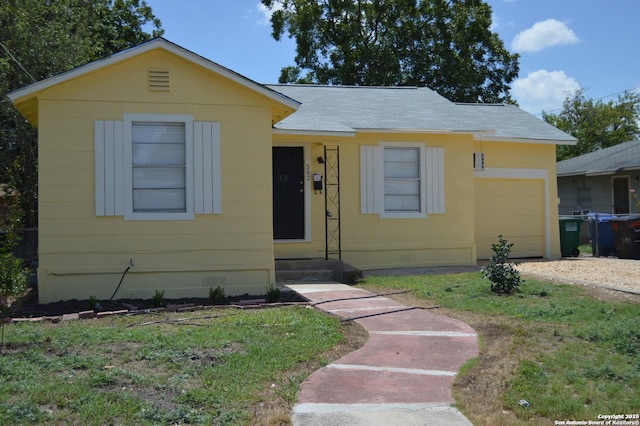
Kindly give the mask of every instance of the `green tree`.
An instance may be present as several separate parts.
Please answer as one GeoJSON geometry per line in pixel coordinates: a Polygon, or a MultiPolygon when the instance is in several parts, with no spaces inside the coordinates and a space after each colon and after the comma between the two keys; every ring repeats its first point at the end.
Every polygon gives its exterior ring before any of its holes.
{"type": "Polygon", "coordinates": [[[624,142],[640,138],[640,94],[626,91],[615,100],[611,100],[607,102],[587,98],[584,93],[584,89],[580,89],[565,99],[562,110],[559,114],[554,114],[543,112],[543,119],[548,123],[562,130],[578,139],[578,143],[573,146],[558,146],[556,153],[557,161],[563,160],[605,148],[624,142]]]}
{"type": "Polygon", "coordinates": [[[519,70],[518,55],[509,53],[496,33],[491,32],[491,7],[480,0],[260,0],[271,12],[272,36],[279,41],[285,33],[297,42],[295,65],[283,68],[280,83],[307,83],[357,85],[400,85],[427,86],[453,101],[466,102],[512,102],[509,84],[517,77],[519,70]]]}
{"type": "Polygon", "coordinates": [[[154,16],[151,8],[142,0],[3,0],[0,4],[0,181],[8,194],[19,193],[21,204],[13,207],[22,211],[21,226],[32,227],[37,226],[37,141],[36,132],[13,107],[6,97],[8,92],[87,63],[110,55],[124,49],[162,35],[161,22],[154,16]]]}

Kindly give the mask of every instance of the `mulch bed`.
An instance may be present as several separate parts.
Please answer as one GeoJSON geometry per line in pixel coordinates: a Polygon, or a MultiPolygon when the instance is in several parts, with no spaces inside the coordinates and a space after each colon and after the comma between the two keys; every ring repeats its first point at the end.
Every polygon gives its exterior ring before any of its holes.
{"type": "MultiPolygon", "coordinates": [[[[31,288],[26,295],[11,304],[8,311],[2,316],[12,318],[25,318],[56,317],[68,314],[72,314],[92,310],[88,300],[72,300],[55,302],[44,304],[38,304],[37,289],[31,288]]],[[[95,312],[132,311],[138,311],[156,309],[151,299],[122,299],[120,300],[97,300],[95,312]]],[[[178,299],[163,299],[162,307],[201,306],[215,306],[209,298],[182,298],[178,299]]],[[[227,297],[217,305],[240,305],[249,306],[253,304],[264,303],[266,296],[262,295],[246,295],[227,297]]],[[[303,302],[300,298],[288,297],[286,302],[303,302]]]]}

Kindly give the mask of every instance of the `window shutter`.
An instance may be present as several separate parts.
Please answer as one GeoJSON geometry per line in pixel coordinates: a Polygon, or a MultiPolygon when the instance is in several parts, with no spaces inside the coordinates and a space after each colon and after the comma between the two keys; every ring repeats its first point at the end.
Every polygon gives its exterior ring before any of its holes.
{"type": "Polygon", "coordinates": [[[361,146],[360,151],[361,197],[361,214],[379,214],[383,212],[384,192],[384,183],[381,179],[382,155],[382,148],[377,146],[361,146]]]}
{"type": "Polygon", "coordinates": [[[427,147],[424,151],[425,158],[424,162],[426,169],[427,201],[427,214],[445,214],[445,195],[444,172],[444,149],[440,147],[427,147]]]}
{"type": "Polygon", "coordinates": [[[95,160],[95,207],[97,216],[113,216],[124,215],[124,127],[122,121],[97,121],[94,126],[95,160]]]}
{"type": "Polygon", "coordinates": [[[220,149],[220,123],[214,122],[194,122],[194,147],[193,151],[195,207],[195,214],[221,214],[221,172],[220,149]]]}

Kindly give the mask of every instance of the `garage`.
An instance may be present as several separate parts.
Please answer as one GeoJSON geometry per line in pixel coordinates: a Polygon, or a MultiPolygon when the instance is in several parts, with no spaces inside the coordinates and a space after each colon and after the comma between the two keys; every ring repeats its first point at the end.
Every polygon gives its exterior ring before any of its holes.
{"type": "Polygon", "coordinates": [[[478,259],[488,259],[492,256],[491,245],[498,241],[498,235],[502,235],[505,239],[514,244],[511,253],[511,257],[545,257],[545,188],[543,179],[502,179],[482,178],[475,180],[475,239],[478,259]]]}

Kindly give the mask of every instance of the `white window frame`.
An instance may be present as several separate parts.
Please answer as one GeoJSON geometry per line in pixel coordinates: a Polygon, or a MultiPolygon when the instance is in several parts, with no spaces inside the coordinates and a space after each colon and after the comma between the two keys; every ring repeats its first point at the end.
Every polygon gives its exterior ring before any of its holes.
{"type": "Polygon", "coordinates": [[[124,216],[125,220],[193,220],[195,216],[194,208],[193,153],[193,116],[189,115],[159,114],[124,114],[124,216]],[[186,208],[185,212],[133,212],[133,187],[132,130],[135,122],[151,123],[156,122],[180,123],[184,124],[185,134],[185,188],[186,208]]]}
{"type": "Polygon", "coordinates": [[[420,142],[388,142],[379,142],[378,146],[366,145],[360,146],[360,178],[361,214],[377,214],[381,218],[422,219],[431,214],[445,214],[445,199],[444,148],[428,146],[420,142]],[[385,147],[402,148],[419,148],[420,152],[420,211],[410,212],[386,211],[385,207],[384,174],[384,151],[385,147]]]}
{"type": "Polygon", "coordinates": [[[381,165],[379,176],[375,176],[376,179],[383,179],[380,183],[382,203],[381,218],[426,218],[426,192],[425,153],[425,147],[423,143],[402,142],[403,143],[380,142],[379,146],[382,148],[381,165]],[[384,173],[384,153],[385,149],[417,149],[419,150],[419,163],[418,167],[419,171],[419,210],[413,211],[390,211],[386,210],[386,204],[385,200],[387,195],[385,189],[385,183],[386,177],[384,173]]]}

